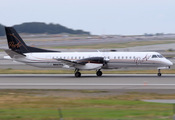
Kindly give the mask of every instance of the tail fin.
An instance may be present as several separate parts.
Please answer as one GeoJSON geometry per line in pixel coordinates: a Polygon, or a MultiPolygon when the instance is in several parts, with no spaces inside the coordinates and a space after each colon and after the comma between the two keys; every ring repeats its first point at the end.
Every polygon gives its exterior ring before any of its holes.
{"type": "Polygon", "coordinates": [[[13,51],[14,51],[20,54],[32,52],[60,52],[58,51],[46,50],[38,48],[27,46],[19,35],[13,27],[5,27],[6,34],[9,48],[10,49],[13,51]]]}
{"type": "Polygon", "coordinates": [[[5,27],[6,34],[9,48],[13,51],[14,51],[21,54],[24,53],[30,52],[29,51],[26,45],[23,41],[22,39],[13,27],[5,27]]]}

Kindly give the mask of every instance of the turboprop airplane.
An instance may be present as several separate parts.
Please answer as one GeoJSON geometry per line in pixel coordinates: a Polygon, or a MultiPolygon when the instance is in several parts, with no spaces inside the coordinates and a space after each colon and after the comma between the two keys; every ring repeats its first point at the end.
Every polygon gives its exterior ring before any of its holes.
{"type": "Polygon", "coordinates": [[[51,68],[59,68],[74,69],[75,75],[75,77],[80,77],[81,75],[80,71],[85,70],[95,70],[97,76],[102,76],[102,71],[100,70],[107,69],[117,69],[125,67],[153,67],[158,69],[158,76],[162,76],[160,70],[163,69],[169,69],[173,64],[172,62],[162,56],[160,53],[156,52],[99,52],[101,51],[93,52],[64,52],[48,50],[33,47],[27,46],[19,35],[13,27],[5,27],[6,35],[9,48],[10,49],[3,50],[10,56],[4,56],[4,58],[9,59],[13,59],[11,60],[24,63],[27,65],[36,66],[34,67],[51,68]]]}

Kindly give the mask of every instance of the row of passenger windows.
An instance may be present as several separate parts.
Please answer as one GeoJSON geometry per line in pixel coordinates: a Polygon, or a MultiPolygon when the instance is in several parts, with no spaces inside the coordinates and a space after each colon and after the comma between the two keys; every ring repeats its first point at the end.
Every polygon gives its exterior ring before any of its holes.
{"type": "MultiPolygon", "coordinates": [[[[106,58],[109,59],[134,59],[137,57],[133,56],[128,56],[130,57],[126,56],[115,56],[110,58],[109,56],[107,57],[104,56],[105,60],[106,58]]],[[[53,57],[53,59],[59,59],[57,58],[66,59],[80,59],[89,58],[87,57],[82,56],[76,57],[77,56],[72,57],[74,56],[70,57],[68,56],[66,57],[53,57]]],[[[163,56],[161,55],[152,55],[152,58],[163,58],[163,56]]]]}
{"type": "MultiPolygon", "coordinates": [[[[117,56],[113,57],[110,58],[109,56],[107,57],[106,57],[104,55],[105,60],[106,58],[109,59],[135,59],[135,55],[134,57],[129,56],[131,57],[126,56],[124,57],[125,56],[120,57],[122,56],[115,57],[117,56]]],[[[83,56],[84,57],[79,56],[79,57],[74,56],[73,58],[73,56],[71,57],[67,56],[69,57],[53,57],[53,59],[59,59],[57,58],[64,59],[82,59],[87,58],[89,57],[85,57],[83,56]]]]}

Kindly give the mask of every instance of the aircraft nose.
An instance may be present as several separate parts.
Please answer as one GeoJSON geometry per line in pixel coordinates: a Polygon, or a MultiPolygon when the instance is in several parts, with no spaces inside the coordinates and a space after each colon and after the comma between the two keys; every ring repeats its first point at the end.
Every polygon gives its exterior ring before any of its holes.
{"type": "Polygon", "coordinates": [[[171,61],[167,60],[166,63],[168,66],[172,66],[173,64],[171,61]]]}

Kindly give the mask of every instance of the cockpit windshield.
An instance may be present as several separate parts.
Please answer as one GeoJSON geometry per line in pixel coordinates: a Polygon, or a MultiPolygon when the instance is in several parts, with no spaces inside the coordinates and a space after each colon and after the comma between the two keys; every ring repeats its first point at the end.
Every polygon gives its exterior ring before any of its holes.
{"type": "Polygon", "coordinates": [[[163,58],[163,56],[161,55],[156,55],[160,58],[163,58]]]}
{"type": "Polygon", "coordinates": [[[163,56],[159,54],[157,55],[152,55],[152,58],[163,58],[163,56]]]}
{"type": "Polygon", "coordinates": [[[152,58],[157,58],[157,55],[152,55],[152,58]]]}

